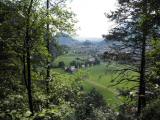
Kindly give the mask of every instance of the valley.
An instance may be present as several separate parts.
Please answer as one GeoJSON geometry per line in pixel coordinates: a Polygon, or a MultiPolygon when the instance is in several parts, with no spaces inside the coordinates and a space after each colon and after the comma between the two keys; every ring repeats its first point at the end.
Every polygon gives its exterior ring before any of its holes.
{"type": "MultiPolygon", "coordinates": [[[[73,46],[66,45],[70,48],[68,52],[62,55],[58,56],[54,62],[55,66],[59,66],[60,61],[64,63],[64,66],[61,68],[57,68],[55,69],[56,71],[66,75],[73,76],[76,74],[82,74],[79,76],[84,76],[82,80],[82,85],[85,91],[88,92],[92,90],[94,88],[103,95],[103,97],[108,105],[109,105],[115,108],[116,107],[122,104],[125,99],[124,98],[119,96],[119,89],[123,89],[124,86],[129,88],[133,86],[133,83],[127,82],[114,86],[113,87],[114,82],[113,84],[114,77],[115,79],[117,75],[115,71],[119,68],[121,68],[125,66],[113,61],[111,63],[108,59],[108,61],[104,61],[102,57],[105,51],[110,51],[111,49],[112,43],[107,44],[107,42],[103,41],[99,41],[93,42],[89,41],[86,41],[82,42],[75,42],[73,46]],[[71,74],[70,72],[66,72],[65,69],[70,66],[71,66],[79,70],[73,71],[71,74]],[[97,64],[91,63],[90,65],[86,65],[89,64],[89,59],[96,59],[100,62],[97,64]],[[73,61],[75,62],[75,66],[73,65],[73,61]]],[[[133,73],[128,73],[131,74],[133,73]]]]}

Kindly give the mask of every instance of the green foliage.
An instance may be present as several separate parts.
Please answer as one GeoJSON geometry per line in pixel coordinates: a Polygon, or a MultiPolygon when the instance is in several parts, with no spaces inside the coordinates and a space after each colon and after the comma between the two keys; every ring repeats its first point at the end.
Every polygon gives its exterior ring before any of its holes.
{"type": "Polygon", "coordinates": [[[76,61],[72,61],[70,64],[70,66],[77,66],[77,62],[76,61]]]}
{"type": "MultiPolygon", "coordinates": [[[[50,32],[50,36],[54,30],[54,35],[57,32],[62,31],[71,33],[74,28],[74,16],[72,12],[67,10],[65,3],[66,1],[61,2],[57,0],[54,9],[50,9],[49,13],[51,17],[47,18],[46,15],[47,12],[45,8],[42,8],[44,0],[38,1],[33,1],[33,5],[31,8],[31,12],[29,21],[27,21],[28,15],[28,8],[31,0],[4,0],[0,2],[0,61],[0,78],[1,82],[0,87],[0,107],[3,109],[0,109],[1,119],[27,119],[27,117],[31,115],[26,115],[28,108],[28,99],[26,93],[26,84],[24,80],[23,73],[23,56],[25,52],[26,43],[25,39],[26,25],[29,30],[29,45],[31,56],[31,71],[33,94],[33,103],[34,111],[37,112],[41,111],[42,109],[46,107],[46,102],[48,101],[48,97],[45,92],[45,83],[44,85],[45,77],[45,68],[47,67],[46,63],[46,59],[52,60],[53,59],[51,55],[46,48],[46,43],[45,38],[46,30],[45,25],[49,22],[52,26],[50,32]]],[[[27,75],[27,70],[25,70],[27,75]]]]}
{"type": "Polygon", "coordinates": [[[153,101],[151,101],[153,102],[148,105],[147,106],[143,111],[142,115],[141,116],[141,120],[158,120],[160,117],[160,101],[159,100],[153,101]]]}
{"type": "Polygon", "coordinates": [[[38,119],[43,120],[47,120],[45,119],[50,120],[54,120],[52,119],[57,120],[73,120],[74,116],[74,109],[70,107],[70,104],[66,102],[64,102],[58,105],[56,105],[48,109],[45,109],[37,114],[36,116],[35,114],[34,120],[40,120],[38,119]]]}
{"type": "MultiPolygon", "coordinates": [[[[123,42],[121,47],[119,48],[130,50],[132,61],[130,64],[132,65],[131,70],[129,67],[126,71],[133,71],[138,73],[140,75],[136,75],[133,77],[129,76],[129,77],[124,74],[126,72],[121,72],[123,75],[121,82],[126,80],[129,81],[134,81],[139,82],[139,89],[135,91],[140,91],[138,92],[137,92],[139,96],[138,103],[138,113],[140,114],[141,110],[145,107],[146,103],[146,99],[149,104],[153,99],[158,99],[159,85],[158,83],[159,79],[159,46],[159,33],[159,25],[160,25],[157,21],[159,17],[159,7],[160,2],[156,0],[120,0],[118,1],[119,5],[116,11],[110,12],[112,13],[106,17],[110,18],[111,20],[115,20],[118,25],[113,29],[111,31],[108,36],[104,36],[107,40],[110,39],[119,41],[123,42]],[[140,95],[144,95],[146,97],[140,97],[140,95]]],[[[133,99],[137,100],[137,96],[133,99]]],[[[122,68],[121,71],[123,71],[122,68]]]]}
{"type": "Polygon", "coordinates": [[[60,68],[64,68],[65,67],[65,63],[62,61],[58,63],[60,64],[58,65],[60,68]]]}
{"type": "Polygon", "coordinates": [[[81,99],[79,104],[76,107],[76,113],[75,111],[76,120],[114,120],[116,116],[115,115],[115,114],[110,108],[106,106],[105,102],[102,96],[96,89],[92,89],[88,94],[84,95],[84,98],[81,99]]]}
{"type": "Polygon", "coordinates": [[[153,101],[154,100],[159,98],[159,91],[160,91],[159,87],[160,83],[160,78],[159,80],[160,76],[160,42],[158,38],[154,39],[153,38],[151,44],[152,46],[152,50],[148,51],[147,54],[148,60],[150,61],[150,65],[149,69],[150,68],[148,73],[147,76],[148,80],[147,81],[147,91],[151,93],[147,95],[147,99],[149,102],[149,103],[153,101]]]}
{"type": "MultiPolygon", "coordinates": [[[[67,52],[68,48],[65,46],[59,46],[55,40],[56,34],[61,32],[68,33],[74,33],[74,26],[76,22],[74,13],[68,9],[66,4],[67,0],[60,0],[50,1],[51,3],[50,9],[46,10],[45,1],[43,0],[33,0],[33,5],[30,10],[31,13],[28,12],[31,0],[4,0],[0,2],[0,78],[1,82],[0,87],[0,119],[5,120],[54,120],[115,120],[117,116],[113,110],[107,105],[105,99],[112,98],[111,102],[115,101],[119,104],[119,100],[114,96],[115,92],[114,90],[110,91],[104,84],[108,84],[111,81],[106,81],[105,74],[102,73],[106,70],[102,68],[103,64],[99,67],[95,66],[95,70],[90,69],[90,77],[86,76],[86,71],[81,70],[73,75],[69,75],[55,72],[52,65],[53,61],[58,56],[67,52]],[[31,63],[30,61],[31,69],[32,87],[31,91],[33,96],[33,108],[35,113],[32,117],[28,107],[28,97],[26,93],[29,88],[24,78],[24,72],[27,76],[25,78],[29,78],[27,69],[23,69],[28,63],[23,59],[26,55],[26,48],[29,48],[31,63]],[[51,77],[46,80],[46,70],[49,66],[51,70],[51,77]],[[48,50],[46,43],[46,37],[49,37],[50,50],[48,50]],[[82,80],[83,80],[89,92],[88,94],[82,86],[82,80]],[[48,34],[46,34],[46,24],[50,25],[48,34]],[[46,84],[48,82],[49,92],[46,92],[46,84]],[[26,44],[26,36],[29,40],[30,43],[26,44]],[[96,89],[89,91],[94,85],[96,89]],[[105,93],[105,98],[98,92],[100,91],[104,96],[105,93]],[[28,28],[28,37],[26,32],[28,28]]],[[[157,19],[159,15],[159,10],[155,6],[157,1],[153,0],[148,3],[150,7],[149,16],[145,16],[139,11],[133,20],[136,21],[128,21],[126,26],[120,28],[124,33],[117,35],[125,35],[122,37],[129,38],[124,42],[128,45],[140,47],[142,35],[136,32],[148,25],[147,23],[151,22],[150,27],[152,27],[153,34],[156,34],[152,44],[152,51],[147,54],[152,63],[150,66],[150,70],[148,80],[150,84],[147,84],[148,90],[154,92],[154,98],[158,99],[159,89],[154,87],[156,84],[160,85],[159,79],[160,69],[160,45],[157,33],[154,27],[159,25],[157,19]],[[136,22],[137,17],[141,21],[136,22]],[[150,15],[154,13],[154,17],[150,15]],[[131,44],[128,40],[132,40],[131,44]],[[156,23],[152,23],[153,20],[156,23]],[[131,37],[135,36],[134,39],[131,37]],[[154,3],[152,7],[152,3],[154,3]]],[[[154,111],[153,119],[159,119],[159,102],[155,102],[147,106],[142,115],[142,119],[149,119],[154,111]]],[[[67,56],[68,57],[66,61],[59,60],[59,67],[63,67],[72,61],[71,65],[77,66],[81,66],[83,60],[79,59],[80,56],[71,57],[67,56]]],[[[125,106],[123,110],[121,109],[120,119],[130,119],[126,111],[133,107],[125,106]],[[124,110],[127,114],[123,114],[124,110]]],[[[116,17],[116,15],[121,14],[122,16],[117,20],[122,20],[128,13],[123,16],[122,14],[126,12],[124,8],[124,11],[117,12],[111,17],[116,17]]],[[[128,5],[134,8],[134,4],[125,4],[121,1],[124,7],[129,7],[125,5],[128,5]]],[[[100,60],[96,58],[95,64],[100,64],[100,60]]],[[[136,12],[131,10],[130,9],[129,13],[136,12]]]]}

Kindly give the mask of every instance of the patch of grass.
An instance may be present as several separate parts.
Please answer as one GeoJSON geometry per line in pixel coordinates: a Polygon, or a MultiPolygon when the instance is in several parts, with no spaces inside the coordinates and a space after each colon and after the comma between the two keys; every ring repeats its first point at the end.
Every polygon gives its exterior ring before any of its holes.
{"type": "MultiPolygon", "coordinates": [[[[114,72],[115,68],[122,68],[126,67],[124,65],[120,65],[112,62],[112,63],[107,64],[105,63],[87,68],[82,69],[83,73],[85,73],[85,76],[87,76],[83,82],[82,83],[83,87],[84,85],[84,90],[88,92],[92,89],[94,88],[98,90],[103,96],[107,103],[114,107],[115,107],[121,104],[122,102],[122,98],[119,97],[118,94],[117,88],[124,88],[128,87],[128,88],[133,86],[135,84],[127,82],[119,85],[114,86],[110,86],[114,83],[112,83],[113,78],[117,77],[116,76],[116,73],[114,72]]],[[[69,65],[71,61],[75,60],[77,57],[85,59],[88,57],[86,56],[74,55],[65,55],[58,57],[55,61],[57,65],[59,61],[64,61],[66,65],[69,65]]],[[[65,72],[61,69],[56,69],[56,71],[61,72],[59,73],[65,74],[72,75],[65,72]]],[[[128,75],[131,75],[136,73],[128,73],[128,75]]]]}
{"type": "Polygon", "coordinates": [[[103,96],[107,103],[108,104],[114,107],[118,106],[117,105],[121,104],[121,102],[120,98],[118,98],[115,92],[108,88],[104,86],[93,81],[92,81],[87,80],[83,82],[84,89],[89,92],[91,90],[94,88],[96,88],[96,90],[98,90],[103,96]]]}
{"type": "Polygon", "coordinates": [[[76,58],[87,59],[87,56],[83,55],[73,55],[67,54],[65,55],[60,56],[55,60],[55,64],[57,64],[61,61],[62,61],[66,64],[64,65],[69,65],[71,62],[76,60],[76,58]]]}
{"type": "Polygon", "coordinates": [[[134,86],[133,85],[133,83],[124,83],[116,86],[112,86],[110,85],[114,83],[110,82],[112,81],[112,79],[116,77],[116,73],[113,72],[114,69],[118,67],[122,67],[119,65],[115,64],[111,64],[111,66],[108,66],[108,69],[106,64],[102,63],[102,64],[91,67],[86,69],[85,71],[88,77],[85,81],[84,79],[83,85],[86,91],[90,91],[92,88],[96,88],[103,96],[105,100],[106,100],[108,104],[110,104],[114,107],[121,104],[122,102],[122,98],[118,97],[118,95],[117,88],[128,87],[134,86]]]}

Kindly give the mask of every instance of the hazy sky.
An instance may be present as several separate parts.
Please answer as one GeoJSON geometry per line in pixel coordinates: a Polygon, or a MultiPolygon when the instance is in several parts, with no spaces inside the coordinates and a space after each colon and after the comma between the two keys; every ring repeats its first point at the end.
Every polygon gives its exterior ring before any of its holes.
{"type": "Polygon", "coordinates": [[[77,30],[77,35],[81,38],[101,38],[102,34],[103,34],[107,33],[112,26],[113,26],[113,22],[111,22],[105,17],[104,13],[106,12],[110,12],[110,11],[115,9],[116,5],[116,0],[73,0],[71,4],[71,8],[73,11],[73,12],[77,14],[77,18],[79,22],[78,21],[77,27],[80,27],[80,30],[77,30]]]}

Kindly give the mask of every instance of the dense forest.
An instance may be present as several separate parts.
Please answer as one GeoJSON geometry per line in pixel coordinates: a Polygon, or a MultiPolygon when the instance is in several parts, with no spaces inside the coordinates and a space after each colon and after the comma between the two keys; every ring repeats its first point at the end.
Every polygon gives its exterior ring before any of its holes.
{"type": "MultiPolygon", "coordinates": [[[[106,51],[99,55],[97,50],[103,48],[104,43],[98,44],[93,50],[93,43],[86,41],[81,44],[82,48],[80,47],[80,43],[72,48],[59,44],[57,36],[63,34],[68,36],[74,34],[76,31],[75,26],[77,22],[76,15],[69,9],[67,5],[71,1],[63,0],[1,0],[0,3],[0,120],[137,120],[160,120],[160,102],[159,98],[160,88],[160,34],[159,30],[160,24],[160,0],[118,0],[118,5],[115,11],[111,11],[110,14],[105,14],[105,16],[116,23],[115,27],[111,29],[109,33],[102,36],[106,43],[111,42],[121,43],[117,45],[113,45],[112,52],[106,51]],[[112,71],[113,76],[110,86],[124,86],[117,90],[119,94],[117,96],[124,100],[117,104],[112,105],[106,101],[101,91],[93,87],[89,90],[85,89],[84,81],[99,87],[105,88],[106,87],[92,82],[91,80],[87,82],[89,72],[83,69],[89,69],[100,66],[108,69],[108,72],[111,72],[109,65],[113,66],[113,64],[117,67],[112,71]],[[73,55],[79,55],[67,65],[66,64],[65,59],[59,61],[58,58],[70,53],[71,50],[73,55]],[[84,52],[91,56],[90,58],[81,56],[85,49],[87,50],[84,52]],[[125,86],[124,83],[130,83],[129,87],[125,86]],[[58,61],[58,65],[55,63],[58,61]]],[[[98,70],[95,73],[90,74],[92,79],[96,79],[96,73],[98,70]]],[[[100,80],[104,76],[98,76],[97,79],[100,80]]],[[[105,68],[102,72],[107,72],[105,68]]],[[[115,102],[120,101],[117,98],[115,102]]]]}

